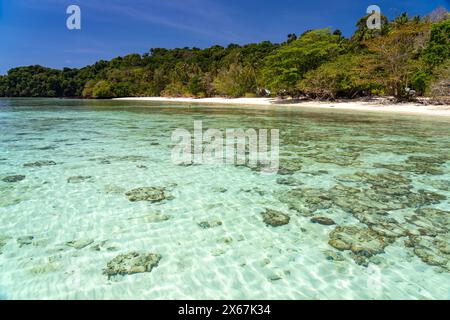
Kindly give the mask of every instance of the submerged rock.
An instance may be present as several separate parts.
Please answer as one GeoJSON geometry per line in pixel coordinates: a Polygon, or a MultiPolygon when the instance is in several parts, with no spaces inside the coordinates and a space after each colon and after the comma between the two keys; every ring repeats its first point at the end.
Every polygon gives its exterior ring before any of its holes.
{"type": "Polygon", "coordinates": [[[95,241],[91,239],[79,239],[81,240],[77,240],[66,242],[66,245],[74,248],[78,250],[80,250],[90,245],[95,241]]]}
{"type": "Polygon", "coordinates": [[[151,272],[153,268],[157,267],[162,257],[161,255],[152,253],[147,254],[143,254],[136,252],[131,252],[129,253],[120,255],[111,260],[103,270],[103,274],[109,278],[120,275],[121,276],[130,275],[140,273],[151,272]]]}
{"type": "Polygon", "coordinates": [[[290,222],[290,217],[287,215],[281,212],[274,210],[270,209],[266,209],[266,210],[263,214],[262,212],[263,217],[263,221],[268,225],[273,227],[277,227],[281,226],[286,225],[290,222]]]}
{"type": "Polygon", "coordinates": [[[164,200],[168,198],[168,197],[165,192],[165,188],[153,187],[145,187],[136,189],[130,191],[125,194],[131,202],[144,201],[155,202],[159,202],[164,200]]]}
{"type": "Polygon", "coordinates": [[[41,160],[31,163],[27,163],[22,166],[27,167],[36,167],[51,166],[56,165],[56,162],[49,160],[41,160]]]}
{"type": "Polygon", "coordinates": [[[393,242],[392,238],[385,237],[372,230],[371,229],[357,226],[337,226],[330,234],[329,244],[336,249],[341,251],[350,250],[352,253],[352,257],[358,265],[367,265],[367,259],[374,255],[379,254],[384,252],[384,248],[393,242]]]}
{"type": "Polygon", "coordinates": [[[450,232],[450,214],[449,212],[431,208],[424,208],[422,209],[418,209],[410,216],[406,216],[405,219],[407,223],[403,226],[408,230],[408,235],[420,235],[435,236],[439,234],[444,234],[450,232]]]}
{"type": "Polygon", "coordinates": [[[298,212],[304,216],[312,216],[316,210],[327,209],[331,207],[332,203],[331,199],[328,194],[327,190],[319,189],[315,189],[305,188],[303,189],[294,189],[287,192],[282,192],[279,196],[280,201],[288,205],[289,209],[294,210],[298,212]]]}
{"type": "Polygon", "coordinates": [[[170,219],[171,217],[172,216],[162,214],[159,212],[154,212],[145,215],[133,218],[129,218],[129,220],[137,220],[141,221],[145,223],[157,223],[166,221],[170,219]]]}
{"type": "Polygon", "coordinates": [[[299,186],[303,184],[302,182],[295,178],[290,176],[291,177],[286,177],[278,178],[276,181],[277,184],[291,186],[299,186]]]}
{"type": "Polygon", "coordinates": [[[359,156],[359,152],[332,152],[329,150],[325,150],[313,156],[314,161],[320,163],[333,164],[346,167],[355,165],[359,163],[357,160],[359,156]]]}
{"type": "Polygon", "coordinates": [[[406,161],[406,163],[418,163],[440,165],[445,164],[448,159],[444,157],[421,156],[420,156],[410,156],[406,161]]]}
{"type": "Polygon", "coordinates": [[[215,187],[217,188],[213,188],[212,191],[218,193],[225,193],[229,190],[227,188],[221,187],[215,187]]]}
{"type": "Polygon", "coordinates": [[[281,159],[279,168],[278,169],[277,173],[280,175],[291,175],[298,171],[302,170],[302,167],[301,160],[297,158],[298,159],[281,159]]]}
{"type": "Polygon", "coordinates": [[[202,221],[196,224],[200,227],[203,229],[209,229],[221,226],[223,224],[222,221],[218,220],[214,220],[210,221],[202,221]]]}
{"type": "Polygon", "coordinates": [[[32,274],[39,275],[56,272],[60,270],[62,266],[60,262],[56,260],[60,260],[59,259],[55,259],[54,257],[50,257],[52,258],[43,259],[40,264],[37,260],[36,265],[29,270],[32,274]]]}
{"type": "Polygon", "coordinates": [[[450,191],[450,181],[448,180],[440,180],[434,179],[426,178],[419,181],[436,189],[438,189],[444,191],[450,191]]]}
{"type": "Polygon", "coordinates": [[[0,254],[2,254],[2,249],[6,244],[8,242],[10,238],[5,236],[0,236],[0,254]]]}
{"type": "Polygon", "coordinates": [[[34,237],[35,236],[25,236],[17,238],[17,242],[20,248],[26,245],[31,245],[33,241],[34,237]]]}
{"type": "Polygon", "coordinates": [[[117,156],[106,156],[94,158],[89,159],[89,161],[98,161],[103,164],[110,164],[114,161],[121,162],[142,162],[147,161],[151,159],[150,157],[137,155],[120,156],[116,155],[117,156]]]}
{"type": "Polygon", "coordinates": [[[105,192],[109,194],[122,194],[126,192],[126,189],[123,188],[119,186],[113,185],[105,185],[104,189],[104,193],[105,192]]]}
{"type": "Polygon", "coordinates": [[[314,223],[329,226],[337,224],[335,222],[335,221],[329,218],[325,217],[321,217],[317,216],[318,217],[312,217],[310,221],[314,223]]]}
{"type": "Polygon", "coordinates": [[[439,266],[450,272],[450,238],[448,234],[443,234],[436,237],[424,236],[410,236],[409,239],[405,241],[405,246],[413,248],[415,254],[425,263],[432,266],[439,266]]]}
{"type": "Polygon", "coordinates": [[[8,183],[12,183],[19,182],[25,179],[27,177],[24,175],[14,175],[12,176],[8,176],[2,179],[2,181],[8,183]]]}
{"type": "Polygon", "coordinates": [[[67,182],[70,183],[81,183],[85,181],[91,180],[92,178],[92,176],[76,176],[68,178],[67,182]]]}
{"type": "Polygon", "coordinates": [[[342,253],[331,250],[324,250],[323,252],[326,257],[327,260],[332,261],[344,261],[345,259],[342,253]]]}

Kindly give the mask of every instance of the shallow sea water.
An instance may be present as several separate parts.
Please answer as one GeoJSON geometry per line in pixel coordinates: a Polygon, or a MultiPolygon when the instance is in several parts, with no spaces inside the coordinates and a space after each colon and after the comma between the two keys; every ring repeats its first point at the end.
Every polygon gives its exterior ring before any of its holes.
{"type": "Polygon", "coordinates": [[[231,107],[208,107],[115,101],[94,101],[39,99],[0,99],[0,299],[450,299],[449,229],[450,193],[450,120],[443,118],[420,119],[410,116],[292,109],[288,107],[239,109],[231,107]],[[173,130],[181,127],[192,131],[195,120],[203,120],[203,128],[231,128],[280,129],[281,175],[266,175],[245,166],[175,165],[171,160],[173,130]],[[340,226],[355,226],[363,230],[374,229],[373,242],[380,236],[387,243],[381,252],[372,253],[354,248],[338,250],[329,243],[336,225],[328,226],[310,222],[313,216],[329,217],[340,226]],[[113,258],[133,251],[160,254],[162,259],[151,272],[108,278],[102,271],[113,258]],[[130,202],[124,193],[140,187],[163,187],[172,197],[160,202],[130,202]],[[267,209],[277,210],[289,216],[289,223],[278,228],[264,224],[262,213],[267,209]],[[23,164],[54,160],[55,165],[29,167],[23,164]],[[441,219],[418,210],[425,208],[439,209],[441,219]],[[2,181],[5,177],[24,175],[25,179],[15,182],[2,181]],[[386,237],[386,232],[405,227],[401,234],[386,237]],[[209,229],[199,226],[201,222],[219,223],[209,229]],[[85,242],[77,248],[67,244],[72,241],[85,242]],[[305,196],[285,198],[293,191],[305,196]]]}

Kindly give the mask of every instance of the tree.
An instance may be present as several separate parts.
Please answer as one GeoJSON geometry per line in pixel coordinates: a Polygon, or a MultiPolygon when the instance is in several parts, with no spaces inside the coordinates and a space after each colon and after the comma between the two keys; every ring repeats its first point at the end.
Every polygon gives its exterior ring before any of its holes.
{"type": "Polygon", "coordinates": [[[346,98],[353,98],[357,96],[369,95],[376,90],[382,90],[381,85],[371,79],[375,76],[371,72],[366,63],[375,57],[368,55],[345,54],[339,57],[334,61],[327,62],[316,69],[308,72],[303,79],[299,83],[299,90],[311,98],[326,99],[335,99],[339,97],[346,98]]]}
{"type": "Polygon", "coordinates": [[[376,57],[372,66],[374,70],[379,69],[383,70],[383,75],[379,80],[386,88],[389,94],[393,95],[398,99],[404,99],[408,97],[407,90],[411,76],[415,70],[413,59],[417,58],[421,51],[425,47],[429,32],[430,27],[428,23],[424,22],[408,22],[390,31],[386,36],[374,38],[365,42],[370,51],[374,53],[376,57]]]}
{"type": "Polygon", "coordinates": [[[391,24],[394,28],[399,28],[405,25],[410,22],[407,12],[403,12],[400,16],[395,17],[391,24]]]}
{"type": "Polygon", "coordinates": [[[107,81],[102,80],[95,84],[95,85],[92,90],[92,97],[97,98],[103,99],[106,98],[111,98],[115,97],[111,84],[107,81]]]}
{"type": "Polygon", "coordinates": [[[188,89],[191,94],[195,96],[199,96],[200,95],[204,96],[205,94],[205,90],[201,77],[197,75],[194,75],[190,80],[188,85],[188,89]]]}
{"type": "Polygon", "coordinates": [[[450,18],[450,14],[444,7],[440,6],[433,10],[428,16],[428,17],[432,23],[438,23],[442,21],[450,18]]]}
{"type": "Polygon", "coordinates": [[[238,97],[243,96],[247,93],[256,92],[256,83],[254,71],[249,65],[244,67],[238,64],[232,64],[228,69],[224,69],[220,71],[218,75],[214,81],[214,86],[216,90],[219,94],[228,96],[233,97],[238,97]]]}
{"type": "Polygon", "coordinates": [[[262,86],[268,87],[271,91],[281,93],[286,91],[286,94],[295,95],[298,93],[297,86],[298,82],[302,79],[305,73],[336,57],[341,53],[340,40],[337,35],[333,35],[329,29],[320,29],[305,33],[299,39],[281,47],[265,59],[261,74],[262,78],[262,86]]]}
{"type": "Polygon", "coordinates": [[[372,39],[379,36],[383,36],[387,34],[389,30],[389,21],[385,15],[381,14],[381,29],[369,29],[367,25],[367,21],[372,14],[369,14],[359,19],[356,25],[358,29],[354,33],[351,39],[355,42],[358,43],[372,39]]]}
{"type": "Polygon", "coordinates": [[[294,33],[290,33],[292,34],[289,34],[287,38],[288,38],[287,41],[288,44],[292,42],[297,40],[298,38],[296,34],[294,33]]]}
{"type": "Polygon", "coordinates": [[[435,71],[435,75],[430,87],[431,95],[435,100],[441,100],[445,103],[450,103],[450,59],[448,59],[435,71]]]}
{"type": "Polygon", "coordinates": [[[423,57],[426,63],[433,67],[438,65],[450,58],[450,19],[431,25],[431,33],[430,38],[425,49],[423,53],[423,57]]]}

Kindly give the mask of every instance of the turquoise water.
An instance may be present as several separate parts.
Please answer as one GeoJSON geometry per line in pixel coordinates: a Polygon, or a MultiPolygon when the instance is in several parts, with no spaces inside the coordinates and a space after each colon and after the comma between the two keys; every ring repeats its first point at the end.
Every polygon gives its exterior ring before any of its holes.
{"type": "Polygon", "coordinates": [[[450,284],[450,152],[450,118],[419,119],[415,117],[346,112],[307,110],[297,111],[287,107],[240,110],[232,107],[204,107],[128,102],[33,99],[0,100],[0,299],[448,299],[450,284]],[[195,120],[202,120],[204,128],[280,129],[280,170],[278,175],[265,175],[247,166],[217,165],[176,166],[171,160],[172,132],[178,128],[192,129],[195,120]],[[160,255],[158,262],[146,270],[140,266],[132,271],[107,277],[105,269],[116,270],[117,257],[131,252],[160,255]],[[141,187],[165,189],[161,201],[131,201],[126,193],[141,187]],[[267,212],[274,212],[285,220],[281,226],[271,226],[267,219],[267,212]]]}

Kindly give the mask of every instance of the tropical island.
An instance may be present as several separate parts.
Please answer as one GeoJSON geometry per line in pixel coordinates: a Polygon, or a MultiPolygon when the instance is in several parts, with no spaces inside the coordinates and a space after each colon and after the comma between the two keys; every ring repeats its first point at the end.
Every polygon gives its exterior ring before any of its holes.
{"type": "Polygon", "coordinates": [[[410,17],[406,12],[390,21],[383,14],[381,29],[369,29],[366,22],[370,15],[361,18],[353,35],[349,38],[343,37],[341,30],[321,29],[304,31],[301,35],[289,34],[286,41],[278,44],[267,41],[243,45],[231,44],[227,47],[215,46],[206,49],[192,48],[165,49],[155,48],[144,54],[131,54],[108,61],[101,60],[92,65],[77,69],[65,68],[61,70],[47,68],[38,65],[14,68],[0,78],[0,97],[56,97],[65,98],[76,97],[100,99],[130,97],[177,97],[192,98],[225,97],[230,98],[283,97],[328,100],[391,96],[394,102],[405,101],[419,101],[438,104],[448,104],[450,100],[450,14],[442,7],[425,16],[410,17]]]}

